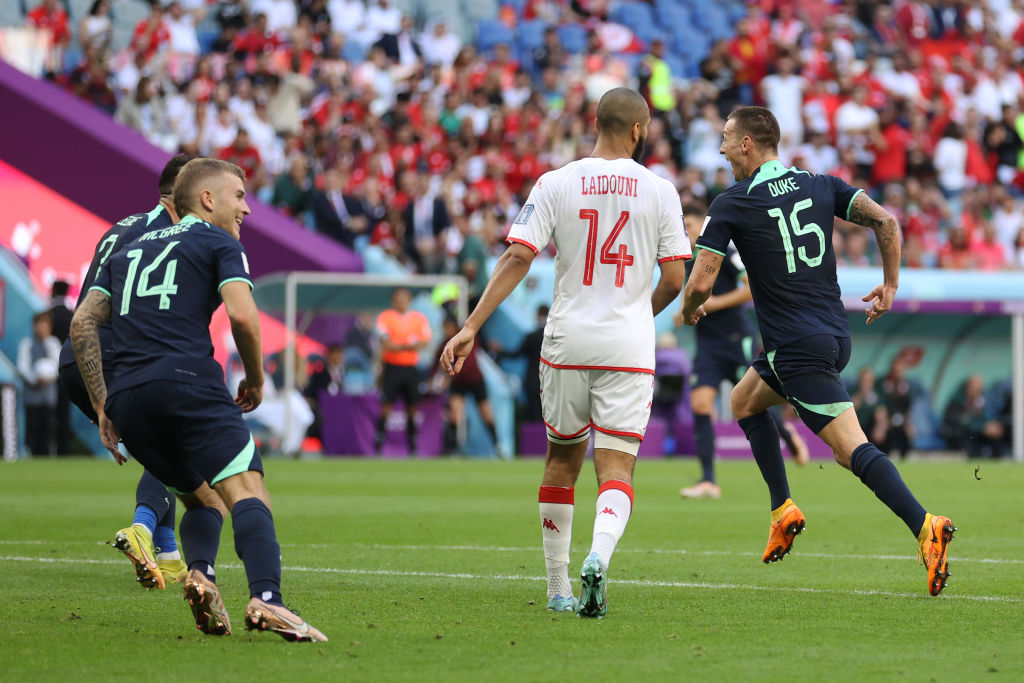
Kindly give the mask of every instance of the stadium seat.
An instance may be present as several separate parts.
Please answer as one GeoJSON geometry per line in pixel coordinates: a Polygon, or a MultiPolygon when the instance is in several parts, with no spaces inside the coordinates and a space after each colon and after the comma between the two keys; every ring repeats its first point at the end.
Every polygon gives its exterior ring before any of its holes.
{"type": "Polygon", "coordinates": [[[558,26],[557,30],[559,38],[564,48],[569,52],[574,54],[582,52],[585,50],[587,42],[587,31],[583,26],[573,23],[558,26]]]}
{"type": "Polygon", "coordinates": [[[113,34],[111,47],[116,52],[128,46],[131,41],[135,27],[138,23],[150,14],[149,6],[141,0],[122,0],[113,4],[111,12],[113,19],[113,34]]]}
{"type": "Polygon", "coordinates": [[[537,19],[521,21],[518,26],[518,45],[525,50],[531,50],[543,44],[544,33],[547,28],[547,24],[543,20],[537,19]]]}
{"type": "Polygon", "coordinates": [[[651,6],[644,2],[623,2],[615,5],[610,13],[609,18],[613,21],[623,24],[635,30],[640,27],[652,26],[655,25],[655,20],[651,6]]]}
{"type": "Polygon", "coordinates": [[[497,45],[501,43],[512,45],[514,41],[514,34],[503,22],[493,19],[480,19],[477,23],[477,34],[476,43],[477,47],[480,52],[489,52],[497,45]]]}

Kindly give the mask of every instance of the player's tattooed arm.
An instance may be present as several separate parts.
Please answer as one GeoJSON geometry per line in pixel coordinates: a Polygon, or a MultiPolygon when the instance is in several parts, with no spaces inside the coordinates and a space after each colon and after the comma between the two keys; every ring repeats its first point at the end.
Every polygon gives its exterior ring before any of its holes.
{"type": "Polygon", "coordinates": [[[686,282],[683,294],[683,305],[681,313],[681,317],[684,324],[695,325],[706,313],[703,305],[710,296],[715,281],[721,268],[723,260],[722,254],[705,249],[699,249],[694,265],[686,282]]]}
{"type": "Polygon", "coordinates": [[[98,331],[100,326],[111,319],[111,297],[97,290],[91,290],[75,312],[70,329],[70,335],[77,363],[90,397],[93,407],[100,414],[106,401],[106,388],[102,365],[102,353],[98,331]]]}
{"type": "Polygon", "coordinates": [[[872,229],[875,233],[883,266],[886,284],[894,287],[898,285],[898,268],[901,254],[900,237],[900,227],[894,216],[870,198],[865,193],[861,192],[855,198],[849,212],[849,220],[854,223],[872,229]]]}
{"type": "Polygon", "coordinates": [[[899,270],[901,253],[899,224],[891,214],[871,199],[861,192],[854,199],[849,212],[849,221],[872,229],[875,233],[882,262],[884,281],[861,299],[872,306],[864,311],[867,317],[866,324],[870,324],[889,310],[895,297],[899,282],[899,270]]]}

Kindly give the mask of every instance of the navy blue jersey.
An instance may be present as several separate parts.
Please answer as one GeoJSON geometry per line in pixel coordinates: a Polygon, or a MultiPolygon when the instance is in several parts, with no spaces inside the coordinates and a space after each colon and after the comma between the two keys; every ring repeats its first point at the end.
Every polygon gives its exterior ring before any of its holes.
{"type": "MultiPolygon", "coordinates": [[[[698,345],[720,343],[724,342],[741,343],[743,339],[753,335],[752,327],[741,306],[735,306],[708,314],[695,328],[698,345]]],[[[712,290],[712,295],[719,296],[727,294],[737,289],[746,273],[744,264],[736,250],[729,247],[712,290]]],[[[686,262],[686,272],[688,278],[693,268],[694,260],[686,262]]]]}
{"type": "Polygon", "coordinates": [[[209,329],[211,316],[221,303],[220,288],[228,282],[243,281],[251,287],[246,256],[241,243],[223,230],[193,216],[186,216],[180,223],[166,228],[147,232],[115,253],[101,268],[92,288],[111,295],[115,378],[108,393],[156,380],[171,380],[194,384],[224,387],[223,370],[214,358],[209,329]]]}
{"type": "MultiPolygon", "coordinates": [[[[154,209],[147,213],[141,213],[128,216],[109,228],[98,241],[93,258],[84,278],[76,307],[81,304],[94,281],[100,268],[108,258],[126,244],[133,241],[147,231],[169,227],[173,222],[169,214],[162,205],[158,204],[154,209]]],[[[113,361],[112,333],[110,324],[103,324],[99,330],[104,369],[109,369],[113,361]]],[[[76,362],[69,337],[62,346],[59,367],[63,368],[76,362]]]]}
{"type": "Polygon", "coordinates": [[[835,256],[832,245],[833,217],[847,218],[854,198],[861,191],[831,175],[817,175],[795,168],[785,168],[777,159],[763,164],[753,176],[730,187],[713,201],[696,246],[725,255],[730,240],[735,245],[746,266],[764,349],[773,350],[807,336],[826,334],[842,337],[851,335],[837,280],[835,256]]]}

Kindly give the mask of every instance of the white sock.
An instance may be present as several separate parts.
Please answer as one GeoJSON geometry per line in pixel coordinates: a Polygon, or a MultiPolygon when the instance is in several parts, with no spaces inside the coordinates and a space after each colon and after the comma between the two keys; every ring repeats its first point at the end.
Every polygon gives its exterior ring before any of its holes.
{"type": "Polygon", "coordinates": [[[611,557],[619,540],[623,535],[631,513],[633,492],[631,485],[616,479],[604,483],[600,488],[596,503],[596,515],[591,551],[598,554],[605,568],[609,566],[611,557]]]}
{"type": "Polygon", "coordinates": [[[568,575],[569,554],[574,503],[574,488],[540,486],[539,505],[545,561],[548,579],[547,596],[549,600],[557,595],[567,597],[573,594],[568,575]]]}
{"type": "Polygon", "coordinates": [[[180,560],[181,556],[179,550],[168,552],[159,552],[155,555],[157,560],[180,560]]]}

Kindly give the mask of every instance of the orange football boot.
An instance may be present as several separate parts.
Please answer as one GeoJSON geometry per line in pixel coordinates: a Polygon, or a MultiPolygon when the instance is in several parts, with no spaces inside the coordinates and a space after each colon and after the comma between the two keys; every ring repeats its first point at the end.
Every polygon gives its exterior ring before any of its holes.
{"type": "Polygon", "coordinates": [[[791,550],[795,536],[802,532],[806,525],[806,520],[803,514],[790,498],[782,507],[782,513],[778,520],[771,523],[769,539],[762,559],[764,563],[770,563],[782,559],[791,550]]]}
{"type": "Polygon", "coordinates": [[[949,518],[927,514],[919,539],[920,549],[919,554],[921,562],[926,566],[928,575],[928,586],[931,596],[938,596],[945,586],[950,574],[946,557],[948,545],[953,539],[953,534],[957,529],[949,518]]]}

